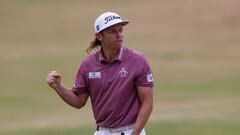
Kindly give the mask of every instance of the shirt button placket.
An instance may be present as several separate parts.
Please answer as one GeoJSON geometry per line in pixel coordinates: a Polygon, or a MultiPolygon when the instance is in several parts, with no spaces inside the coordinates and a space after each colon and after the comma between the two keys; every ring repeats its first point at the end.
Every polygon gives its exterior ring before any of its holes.
{"type": "Polygon", "coordinates": [[[107,68],[107,81],[109,81],[109,82],[113,80],[113,75],[114,77],[113,72],[113,63],[110,63],[107,68]]]}

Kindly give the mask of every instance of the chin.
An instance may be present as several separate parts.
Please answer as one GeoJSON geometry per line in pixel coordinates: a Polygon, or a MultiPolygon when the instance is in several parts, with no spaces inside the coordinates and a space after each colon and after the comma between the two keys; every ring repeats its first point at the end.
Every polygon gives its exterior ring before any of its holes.
{"type": "Polygon", "coordinates": [[[118,43],[120,44],[113,44],[112,47],[111,45],[112,49],[118,50],[117,49],[121,48],[122,44],[123,43],[118,43]]]}

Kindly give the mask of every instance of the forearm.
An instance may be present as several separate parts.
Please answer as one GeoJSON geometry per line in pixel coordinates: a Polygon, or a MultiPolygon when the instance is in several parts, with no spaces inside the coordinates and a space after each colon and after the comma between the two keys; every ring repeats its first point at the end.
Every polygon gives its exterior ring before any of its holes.
{"type": "Polygon", "coordinates": [[[72,89],[68,88],[61,83],[58,87],[53,88],[57,93],[65,102],[71,106],[76,108],[80,108],[84,106],[85,103],[79,99],[79,97],[74,93],[72,89]]]}
{"type": "Polygon", "coordinates": [[[138,114],[134,129],[132,135],[139,135],[142,130],[147,122],[149,118],[153,108],[153,105],[151,101],[147,103],[144,103],[142,104],[138,114]]]}

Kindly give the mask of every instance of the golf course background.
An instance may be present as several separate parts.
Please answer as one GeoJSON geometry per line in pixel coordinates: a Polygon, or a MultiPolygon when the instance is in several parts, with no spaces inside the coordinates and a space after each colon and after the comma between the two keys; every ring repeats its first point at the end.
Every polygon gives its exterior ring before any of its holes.
{"type": "Polygon", "coordinates": [[[240,131],[240,16],[239,0],[170,0],[124,0],[120,1],[68,0],[0,0],[0,104],[0,135],[92,135],[95,129],[95,124],[91,108],[90,102],[83,108],[79,110],[72,108],[63,102],[53,90],[49,88],[46,82],[47,74],[54,69],[63,75],[63,81],[67,86],[72,87],[76,72],[83,58],[87,56],[86,49],[94,38],[93,24],[97,16],[106,11],[113,11],[119,13],[123,18],[131,21],[125,28],[125,46],[143,52],[152,66],[155,81],[154,94],[154,109],[146,128],[148,135],[238,135],[240,131]]]}

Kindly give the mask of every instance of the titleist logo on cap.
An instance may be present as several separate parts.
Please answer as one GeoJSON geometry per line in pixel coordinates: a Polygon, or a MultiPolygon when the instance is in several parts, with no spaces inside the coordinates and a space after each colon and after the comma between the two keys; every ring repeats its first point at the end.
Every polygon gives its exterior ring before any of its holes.
{"type": "Polygon", "coordinates": [[[113,12],[106,12],[102,14],[98,17],[97,18],[95,21],[94,26],[95,33],[97,33],[107,28],[116,24],[121,24],[123,26],[127,25],[130,22],[127,20],[122,20],[120,16],[117,14],[113,12]]]}
{"type": "Polygon", "coordinates": [[[110,15],[112,16],[108,16],[103,20],[105,20],[105,24],[106,24],[110,21],[117,19],[121,19],[120,16],[110,15]]]}

